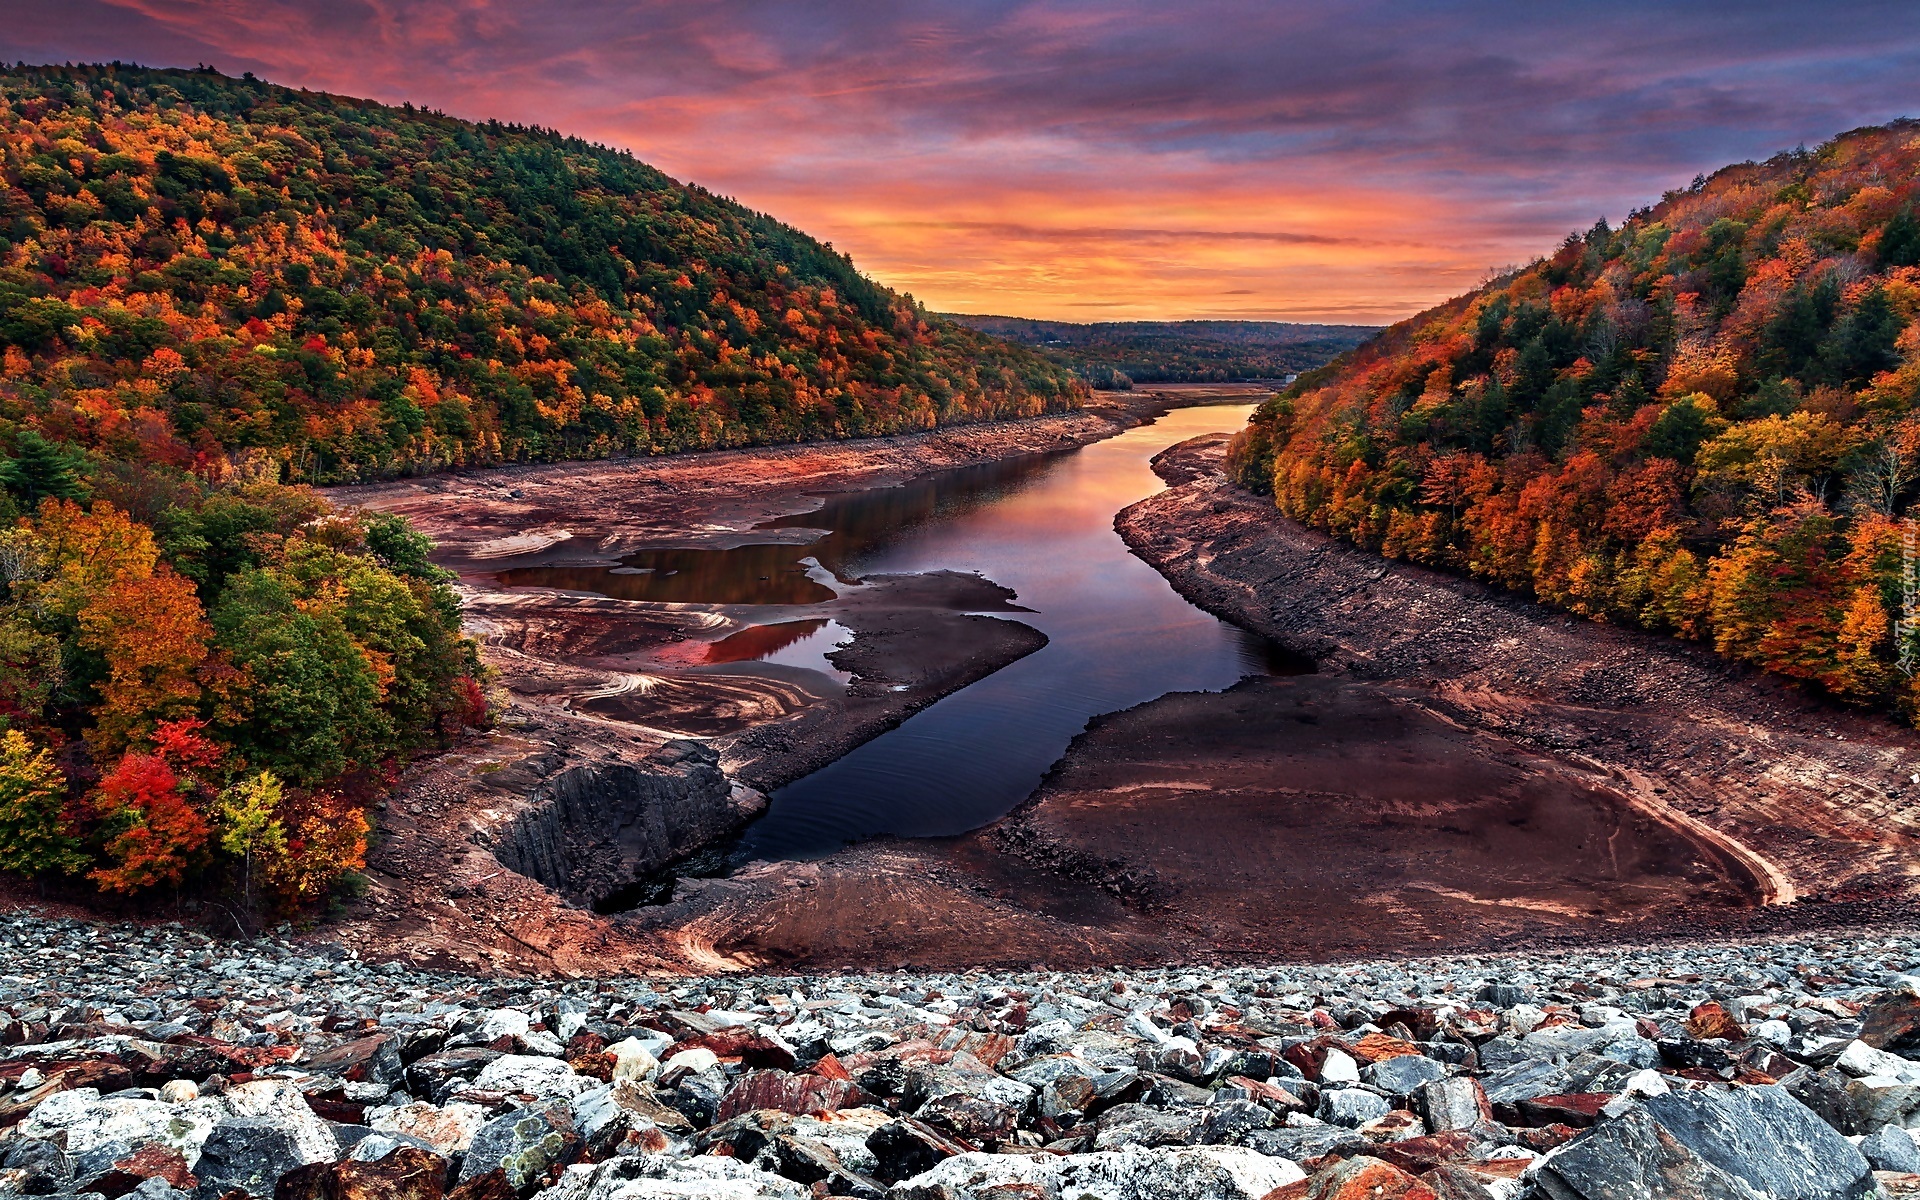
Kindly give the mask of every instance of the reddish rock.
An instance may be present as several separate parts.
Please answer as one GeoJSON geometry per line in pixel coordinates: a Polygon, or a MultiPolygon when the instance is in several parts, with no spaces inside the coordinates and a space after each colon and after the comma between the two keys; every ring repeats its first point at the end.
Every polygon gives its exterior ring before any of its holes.
{"type": "Polygon", "coordinates": [[[1536,1127],[1563,1125],[1578,1129],[1590,1127],[1598,1120],[1601,1108],[1615,1097],[1611,1094],[1560,1094],[1520,1100],[1517,1106],[1521,1116],[1528,1125],[1536,1127]]]}
{"type": "Polygon", "coordinates": [[[1282,1052],[1282,1056],[1309,1080],[1318,1080],[1330,1049],[1338,1049],[1358,1059],[1358,1055],[1353,1048],[1339,1038],[1323,1035],[1287,1048],[1282,1052]]]}
{"type": "Polygon", "coordinates": [[[1367,1034],[1351,1046],[1350,1052],[1363,1063],[1374,1063],[1397,1057],[1422,1055],[1420,1047],[1413,1043],[1378,1032],[1367,1034]]]}
{"type": "Polygon", "coordinates": [[[750,1069],[792,1070],[797,1065],[791,1049],[743,1026],[734,1026],[689,1039],[675,1049],[703,1046],[724,1059],[736,1059],[750,1069]]]}
{"type": "Polygon", "coordinates": [[[1695,1007],[1685,1025],[1688,1032],[1698,1039],[1722,1039],[1730,1041],[1740,1041],[1746,1037],[1746,1032],[1718,1002],[1707,1002],[1695,1007]]]}
{"type": "Polygon", "coordinates": [[[991,1068],[1014,1051],[1016,1044],[1014,1039],[999,1033],[969,1031],[964,1033],[950,1034],[940,1040],[940,1049],[956,1054],[969,1054],[991,1068]]]}
{"type": "Polygon", "coordinates": [[[865,1097],[858,1087],[849,1081],[811,1074],[797,1075],[777,1070],[754,1070],[737,1080],[723,1098],[716,1120],[723,1121],[756,1110],[772,1110],[799,1115],[815,1115],[865,1103],[865,1097]]]}
{"type": "Polygon", "coordinates": [[[852,1083],[853,1077],[835,1054],[829,1052],[821,1057],[810,1070],[820,1077],[852,1083]]]}
{"type": "Polygon", "coordinates": [[[190,1171],[182,1154],[173,1148],[154,1143],[143,1146],[126,1158],[115,1161],[111,1169],[91,1184],[87,1190],[100,1192],[110,1197],[118,1197],[132,1191],[148,1178],[160,1178],[173,1188],[192,1192],[199,1183],[190,1171]]]}
{"type": "Polygon", "coordinates": [[[1252,1099],[1266,1107],[1282,1113],[1308,1111],[1309,1106],[1301,1099],[1283,1087],[1270,1081],[1255,1080],[1244,1076],[1229,1077],[1228,1083],[1246,1090],[1252,1099]]]}
{"type": "Polygon", "coordinates": [[[460,1184],[447,1194],[445,1200],[518,1200],[517,1194],[501,1168],[495,1169],[467,1180],[460,1184]]]}
{"type": "Polygon", "coordinates": [[[1442,1164],[1464,1162],[1471,1158],[1471,1150],[1481,1139],[1465,1131],[1447,1131],[1378,1146],[1371,1154],[1403,1170],[1418,1174],[1442,1164]]]}
{"type": "Polygon", "coordinates": [[[1397,1008],[1384,1014],[1375,1022],[1383,1027],[1397,1023],[1405,1026],[1417,1040],[1430,1041],[1439,1030],[1440,1024],[1438,1013],[1432,1009],[1420,1008],[1397,1008]]]}
{"type": "Polygon", "coordinates": [[[303,1069],[312,1074],[333,1076],[349,1081],[397,1084],[403,1080],[404,1068],[400,1057],[398,1036],[389,1034],[358,1039],[319,1053],[302,1064],[303,1069]]]}
{"type": "Polygon", "coordinates": [[[1309,1186],[1302,1194],[1304,1200],[1438,1200],[1433,1190],[1416,1177],[1386,1162],[1367,1156],[1359,1156],[1321,1169],[1308,1182],[1309,1186]]]}
{"type": "Polygon", "coordinates": [[[1514,1131],[1520,1143],[1539,1154],[1543,1154],[1563,1144],[1579,1134],[1580,1130],[1565,1124],[1551,1124],[1539,1128],[1523,1129],[1514,1131]]]}
{"type": "Polygon", "coordinates": [[[1875,1002],[1863,1011],[1859,1039],[1875,1049],[1894,1050],[1909,1048],[1920,1042],[1920,997],[1902,993],[1892,993],[1875,1002]]]}
{"type": "Polygon", "coordinates": [[[303,1166],[283,1175],[275,1187],[274,1200],[443,1200],[448,1166],[446,1159],[416,1147],[404,1146],[374,1162],[347,1160],[303,1166]]]}

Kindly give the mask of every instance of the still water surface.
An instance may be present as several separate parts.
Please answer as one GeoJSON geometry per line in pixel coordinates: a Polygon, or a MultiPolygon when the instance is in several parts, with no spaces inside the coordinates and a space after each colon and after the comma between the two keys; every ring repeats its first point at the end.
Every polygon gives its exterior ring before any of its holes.
{"type": "MultiPolygon", "coordinates": [[[[1163,488],[1148,464],[1154,453],[1193,436],[1243,427],[1252,406],[1226,405],[1175,410],[1153,423],[1077,450],[945,472],[902,487],[833,496],[822,509],[776,524],[829,531],[807,546],[751,545],[732,550],[665,550],[630,556],[617,573],[601,568],[541,568],[507,573],[506,583],[589,590],[638,600],[797,605],[831,598],[833,585],[876,574],[953,570],[977,572],[1018,592],[1018,619],[1047,633],[1047,646],[927,708],[819,771],[775,792],[768,813],[747,830],[740,850],[752,858],[809,858],[877,834],[917,837],[960,834],[999,818],[1023,801],[1091,718],[1178,691],[1222,690],[1248,675],[1299,669],[1271,645],[1192,606],[1125,546],[1111,525],[1118,510],[1163,488]]],[[[789,623],[777,635],[746,636],[723,652],[731,659],[755,657],[754,636],[767,638],[769,656],[832,631],[789,623]]]]}

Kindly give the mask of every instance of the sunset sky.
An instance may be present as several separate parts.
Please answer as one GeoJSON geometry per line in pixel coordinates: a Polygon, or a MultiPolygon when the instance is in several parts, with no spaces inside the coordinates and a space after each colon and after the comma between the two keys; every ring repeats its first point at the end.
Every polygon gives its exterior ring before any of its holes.
{"type": "Polygon", "coordinates": [[[1754,0],[1433,3],[1113,0],[1103,2],[656,0],[0,0],[0,56],[34,62],[112,60],[254,72],[275,82],[549,126],[629,149],[663,170],[772,213],[850,252],[865,271],[939,309],[1082,320],[1229,316],[1379,324],[1471,287],[1492,267],[1526,260],[1603,215],[1611,220],[1710,169],[1920,110],[1920,6],[1909,0],[1788,4],[1754,0]]]}

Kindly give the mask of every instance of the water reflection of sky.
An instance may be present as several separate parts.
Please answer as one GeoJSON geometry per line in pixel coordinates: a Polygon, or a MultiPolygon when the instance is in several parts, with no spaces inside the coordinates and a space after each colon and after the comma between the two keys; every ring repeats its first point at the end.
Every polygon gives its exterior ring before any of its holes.
{"type": "MultiPolygon", "coordinates": [[[[901,506],[895,537],[848,533],[842,555],[819,554],[836,573],[853,575],[950,569],[976,571],[1017,591],[1020,604],[1035,611],[1018,618],[1046,632],[1047,647],[942,700],[834,763],[776,793],[769,814],[747,831],[744,849],[760,857],[816,857],[851,841],[882,834],[932,836],[961,833],[999,817],[1025,799],[1089,718],[1181,690],[1215,690],[1282,665],[1267,644],[1198,610],[1177,595],[1157,572],[1129,552],[1111,526],[1117,510],[1162,488],[1147,462],[1160,449],[1201,433],[1239,428],[1249,411],[1244,405],[1177,410],[1157,422],[1066,455],[1028,462],[1018,477],[946,502],[901,506]]],[[[835,501],[850,508],[886,492],[835,501]]]]}

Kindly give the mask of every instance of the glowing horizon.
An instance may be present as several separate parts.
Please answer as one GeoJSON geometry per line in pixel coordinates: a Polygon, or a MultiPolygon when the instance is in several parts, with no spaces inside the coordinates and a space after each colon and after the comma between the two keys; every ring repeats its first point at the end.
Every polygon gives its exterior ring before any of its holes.
{"type": "Polygon", "coordinates": [[[276,83],[554,128],[628,150],[665,172],[769,213],[850,253],[861,270],[939,310],[1068,320],[1233,319],[1382,324],[1469,289],[1492,269],[1536,258],[1568,231],[1624,215],[1702,172],[1920,110],[1920,15],[1899,3],[1694,5],[1679,13],[1650,0],[1608,6],[1351,2],[1310,5],[1218,0],[1171,9],[1138,0],[797,5],[774,0],[718,0],[695,6],[652,0],[452,0],[73,0],[56,11],[8,0],[0,56],[31,61],[126,61],[255,73],[276,83]]]}

